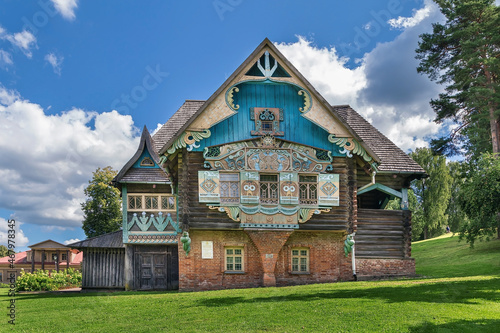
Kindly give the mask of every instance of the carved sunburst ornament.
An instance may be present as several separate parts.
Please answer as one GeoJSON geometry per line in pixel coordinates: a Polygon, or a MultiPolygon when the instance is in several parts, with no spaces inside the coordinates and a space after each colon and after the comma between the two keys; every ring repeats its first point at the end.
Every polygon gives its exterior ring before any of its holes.
{"type": "Polygon", "coordinates": [[[275,147],[276,145],[276,140],[274,136],[268,134],[261,137],[261,143],[262,147],[275,147]]]}

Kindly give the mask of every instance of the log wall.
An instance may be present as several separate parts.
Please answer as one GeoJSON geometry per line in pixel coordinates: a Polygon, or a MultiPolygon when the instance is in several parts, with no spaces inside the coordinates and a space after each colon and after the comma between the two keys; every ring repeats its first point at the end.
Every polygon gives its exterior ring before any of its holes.
{"type": "Polygon", "coordinates": [[[357,232],[355,238],[356,243],[355,248],[357,258],[379,258],[396,259],[409,258],[411,254],[411,211],[393,210],[363,209],[358,209],[357,232]]]}

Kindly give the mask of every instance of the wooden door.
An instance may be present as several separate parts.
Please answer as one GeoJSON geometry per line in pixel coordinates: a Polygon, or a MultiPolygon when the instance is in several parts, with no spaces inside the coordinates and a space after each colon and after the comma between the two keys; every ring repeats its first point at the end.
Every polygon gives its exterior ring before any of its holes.
{"type": "Polygon", "coordinates": [[[135,246],[135,284],[137,289],[142,290],[169,290],[178,289],[178,264],[177,245],[173,246],[135,246]]]}

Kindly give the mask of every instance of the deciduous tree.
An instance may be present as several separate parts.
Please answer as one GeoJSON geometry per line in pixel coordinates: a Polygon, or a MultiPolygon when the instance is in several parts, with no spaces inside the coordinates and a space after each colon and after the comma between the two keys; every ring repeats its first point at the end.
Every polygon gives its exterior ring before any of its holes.
{"type": "Polygon", "coordinates": [[[423,232],[423,238],[425,239],[441,233],[448,220],[446,213],[451,192],[450,190],[451,178],[446,164],[446,160],[444,156],[433,155],[431,149],[427,148],[417,148],[415,152],[410,153],[411,157],[424,168],[429,177],[425,179],[413,181],[411,187],[417,198],[417,206],[412,218],[413,222],[413,232],[416,236],[423,232]]]}
{"type": "Polygon", "coordinates": [[[84,190],[85,194],[88,198],[81,206],[84,213],[83,229],[87,237],[93,237],[119,230],[122,221],[120,208],[121,206],[120,194],[119,190],[111,185],[112,180],[118,173],[109,166],[102,169],[98,168],[93,174],[88,186],[84,190]]]}
{"type": "Polygon", "coordinates": [[[460,239],[465,238],[467,242],[473,246],[476,239],[488,238],[492,236],[497,229],[498,238],[500,238],[500,214],[498,213],[500,206],[500,159],[491,154],[485,154],[480,157],[477,164],[473,164],[469,172],[460,192],[460,203],[468,218],[468,222],[462,225],[460,232],[460,239]]]}

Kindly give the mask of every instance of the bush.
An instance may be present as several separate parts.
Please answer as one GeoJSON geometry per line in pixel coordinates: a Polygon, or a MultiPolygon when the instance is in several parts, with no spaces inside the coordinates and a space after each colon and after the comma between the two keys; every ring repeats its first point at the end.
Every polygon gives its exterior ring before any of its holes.
{"type": "Polygon", "coordinates": [[[0,288],[9,288],[10,287],[9,284],[0,283],[0,288]]]}
{"type": "Polygon", "coordinates": [[[81,287],[82,274],[78,271],[70,268],[57,272],[50,272],[46,270],[37,270],[33,273],[27,273],[23,270],[16,281],[16,291],[53,291],[70,287],[81,287]]]}

